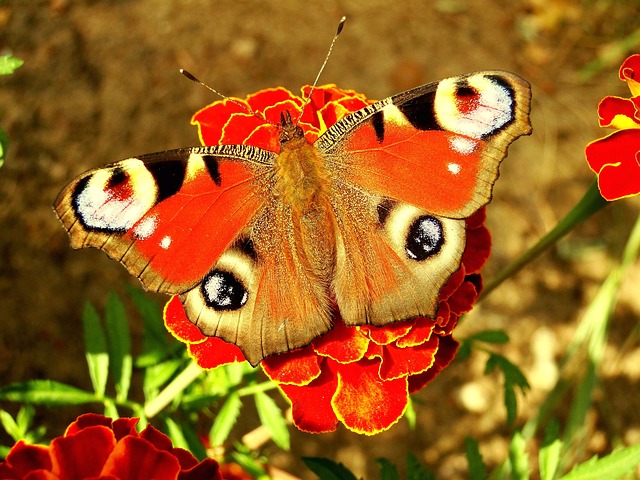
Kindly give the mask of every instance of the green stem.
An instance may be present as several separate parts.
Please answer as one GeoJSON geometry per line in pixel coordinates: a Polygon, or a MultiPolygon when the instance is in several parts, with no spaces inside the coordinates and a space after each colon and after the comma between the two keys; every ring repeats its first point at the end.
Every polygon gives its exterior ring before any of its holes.
{"type": "Polygon", "coordinates": [[[203,371],[193,360],[181,373],[154,398],[147,403],[144,408],[144,413],[147,418],[152,418],[161,411],[169,404],[183,391],[201,375],[203,371]]]}
{"type": "Polygon", "coordinates": [[[558,242],[562,237],[568,233],[579,224],[610,203],[603,199],[598,190],[596,181],[594,182],[576,206],[549,232],[521,256],[501,271],[485,286],[481,295],[480,300],[484,298],[504,281],[517,273],[524,267],[558,242]]]}

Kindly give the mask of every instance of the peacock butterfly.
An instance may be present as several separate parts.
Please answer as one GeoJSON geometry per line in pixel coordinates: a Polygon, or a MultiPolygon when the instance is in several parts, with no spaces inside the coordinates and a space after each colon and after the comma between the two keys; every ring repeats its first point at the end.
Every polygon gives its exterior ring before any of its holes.
{"type": "Polygon", "coordinates": [[[440,290],[459,266],[466,243],[465,219],[488,203],[509,144],[520,136],[529,134],[530,87],[527,82],[512,73],[489,71],[455,77],[424,85],[366,106],[334,123],[312,144],[287,110],[272,131],[279,141],[278,152],[247,145],[228,145],[185,148],[131,158],[86,172],[64,187],[53,207],[70,235],[72,248],[98,247],[123,264],[149,290],[179,296],[189,319],[204,333],[236,344],[254,366],[266,356],[300,348],[331,329],[336,309],[346,325],[384,325],[418,316],[434,317],[440,290]]]}

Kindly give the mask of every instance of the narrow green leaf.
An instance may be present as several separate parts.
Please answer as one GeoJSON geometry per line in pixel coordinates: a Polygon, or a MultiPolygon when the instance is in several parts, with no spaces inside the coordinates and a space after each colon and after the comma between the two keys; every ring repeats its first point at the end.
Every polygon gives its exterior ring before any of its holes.
{"type": "Polygon", "coordinates": [[[509,453],[509,457],[511,465],[511,480],[528,480],[530,477],[530,471],[528,461],[528,455],[526,451],[526,441],[520,432],[516,431],[514,434],[510,444],[509,453]]]}
{"type": "Polygon", "coordinates": [[[399,480],[399,474],[396,466],[387,459],[385,458],[377,458],[376,461],[380,467],[380,480],[399,480]]]}
{"type": "Polygon", "coordinates": [[[242,402],[240,398],[236,393],[232,393],[227,398],[216,418],[209,433],[209,441],[210,445],[215,446],[223,445],[236,422],[239,416],[242,405],[242,402]]]}
{"type": "Polygon", "coordinates": [[[2,129],[0,129],[0,167],[2,167],[4,163],[6,155],[6,153],[9,143],[9,139],[8,137],[2,129]]]}
{"type": "Polygon", "coordinates": [[[334,462],[331,460],[325,458],[313,457],[302,457],[303,461],[308,468],[319,477],[319,480],[358,480],[355,475],[342,464],[334,462]]]}
{"type": "Polygon", "coordinates": [[[11,74],[18,68],[24,64],[24,61],[15,57],[8,55],[0,56],[0,75],[7,75],[11,74]]]}
{"type": "Polygon", "coordinates": [[[466,455],[469,467],[470,480],[483,480],[487,478],[487,469],[480,452],[478,442],[474,439],[470,437],[465,437],[465,445],[466,455]]]}
{"type": "Polygon", "coordinates": [[[9,413],[4,410],[0,410],[0,422],[8,435],[16,442],[22,438],[22,433],[17,423],[9,413]]]}
{"type": "Polygon", "coordinates": [[[12,448],[8,446],[4,446],[0,445],[0,460],[4,460],[10,451],[11,449],[12,448]]]}
{"type": "Polygon", "coordinates": [[[187,443],[186,449],[190,452],[200,461],[207,457],[206,449],[200,438],[191,425],[185,422],[181,422],[183,436],[187,443]]]}
{"type": "Polygon", "coordinates": [[[159,363],[170,355],[167,332],[164,327],[163,317],[161,308],[155,300],[151,299],[148,295],[136,288],[131,287],[127,289],[136,308],[142,319],[144,328],[142,353],[136,359],[136,366],[143,367],[159,363]]]}
{"type": "Polygon", "coordinates": [[[120,418],[120,415],[117,409],[117,405],[110,399],[106,399],[104,402],[104,415],[107,417],[114,419],[120,418]]]}
{"type": "Polygon", "coordinates": [[[169,360],[153,365],[147,366],[144,371],[143,390],[145,394],[145,399],[148,400],[156,395],[161,387],[171,380],[172,377],[177,374],[177,373],[183,365],[183,361],[179,358],[174,360],[169,360]]]}
{"type": "Polygon", "coordinates": [[[409,452],[406,457],[406,462],[407,480],[436,480],[436,477],[422,466],[419,461],[415,454],[409,452]]]}
{"type": "Polygon", "coordinates": [[[539,467],[541,480],[552,480],[556,477],[556,473],[559,465],[562,446],[562,442],[559,438],[559,426],[558,422],[554,420],[546,428],[542,446],[539,453],[539,467]]]}
{"type": "Polygon", "coordinates": [[[501,370],[504,376],[504,398],[508,422],[510,425],[515,420],[517,412],[517,398],[515,392],[515,387],[517,387],[524,393],[529,389],[529,385],[527,379],[518,367],[512,363],[504,356],[491,352],[486,364],[485,373],[489,373],[497,368],[501,370]]]}
{"type": "Polygon", "coordinates": [[[101,401],[92,393],[64,384],[48,380],[33,380],[29,381],[11,384],[0,389],[0,400],[4,400],[23,403],[28,403],[51,406],[66,405],[74,405],[97,402],[101,401]]]}
{"type": "Polygon", "coordinates": [[[502,330],[487,330],[476,333],[467,339],[469,340],[478,341],[487,343],[498,344],[503,344],[508,343],[509,339],[508,335],[502,330]]]}
{"type": "Polygon", "coordinates": [[[404,416],[408,423],[409,427],[412,431],[415,430],[416,424],[416,412],[412,398],[409,395],[408,399],[408,403],[405,412],[404,416]]]}
{"type": "Polygon", "coordinates": [[[560,480],[598,480],[602,479],[615,480],[629,474],[640,465],[640,445],[634,445],[613,452],[605,457],[599,458],[595,456],[583,463],[573,468],[567,475],[563,476],[560,480]]]}
{"type": "Polygon", "coordinates": [[[235,444],[235,450],[231,455],[232,460],[240,465],[249,475],[257,480],[270,480],[270,477],[266,476],[264,469],[260,461],[254,458],[254,454],[241,444],[235,444]]]}
{"type": "Polygon", "coordinates": [[[188,443],[183,432],[181,424],[180,425],[170,417],[165,418],[165,423],[167,430],[167,434],[172,441],[174,447],[182,448],[188,450],[188,443]]]}
{"type": "Polygon", "coordinates": [[[90,303],[86,303],[82,318],[85,344],[85,354],[94,391],[98,397],[103,397],[105,393],[109,369],[109,359],[106,335],[98,313],[90,303]]]}
{"type": "Polygon", "coordinates": [[[109,345],[110,366],[116,389],[116,396],[118,401],[126,401],[130,385],[132,370],[131,341],[128,323],[124,306],[122,302],[115,293],[111,292],[108,298],[105,315],[109,345]]]}
{"type": "Polygon", "coordinates": [[[276,445],[285,450],[290,450],[290,436],[285,419],[282,412],[273,399],[272,399],[265,393],[261,391],[254,394],[256,406],[261,422],[267,429],[271,435],[276,445]]]}

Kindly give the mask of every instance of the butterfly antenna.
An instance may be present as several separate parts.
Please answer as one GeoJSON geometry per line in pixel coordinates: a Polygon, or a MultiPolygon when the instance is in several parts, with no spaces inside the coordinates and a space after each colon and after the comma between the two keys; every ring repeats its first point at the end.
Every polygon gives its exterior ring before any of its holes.
{"type": "Polygon", "coordinates": [[[249,106],[219,92],[205,83],[200,80],[188,71],[184,69],[179,69],[180,73],[190,80],[201,85],[220,97],[226,100],[239,106],[245,110],[249,113],[257,117],[268,124],[278,127],[278,125],[268,121],[263,114],[254,110],[249,106]]]}
{"type": "Polygon", "coordinates": [[[319,70],[305,101],[301,108],[301,112],[296,122],[297,124],[301,117],[305,108],[311,100],[314,91],[318,83],[320,77],[324,69],[327,64],[332,52],[335,43],[342,31],[346,20],[346,16],[343,16],[339,22],[336,32],[331,42],[323,63],[319,70]]]}

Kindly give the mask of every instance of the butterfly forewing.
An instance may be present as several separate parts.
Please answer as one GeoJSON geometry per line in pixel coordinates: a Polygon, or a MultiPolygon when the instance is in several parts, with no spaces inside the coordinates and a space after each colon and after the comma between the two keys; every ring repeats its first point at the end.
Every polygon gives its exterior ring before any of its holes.
{"type": "Polygon", "coordinates": [[[202,147],[176,150],[129,159],[85,173],[69,184],[61,193],[54,204],[56,212],[68,231],[74,248],[93,246],[101,249],[126,266],[130,273],[139,277],[146,289],[172,294],[181,293],[199,283],[264,203],[264,179],[268,174],[269,152],[246,150],[244,162],[232,156],[234,150],[202,147]]]}

